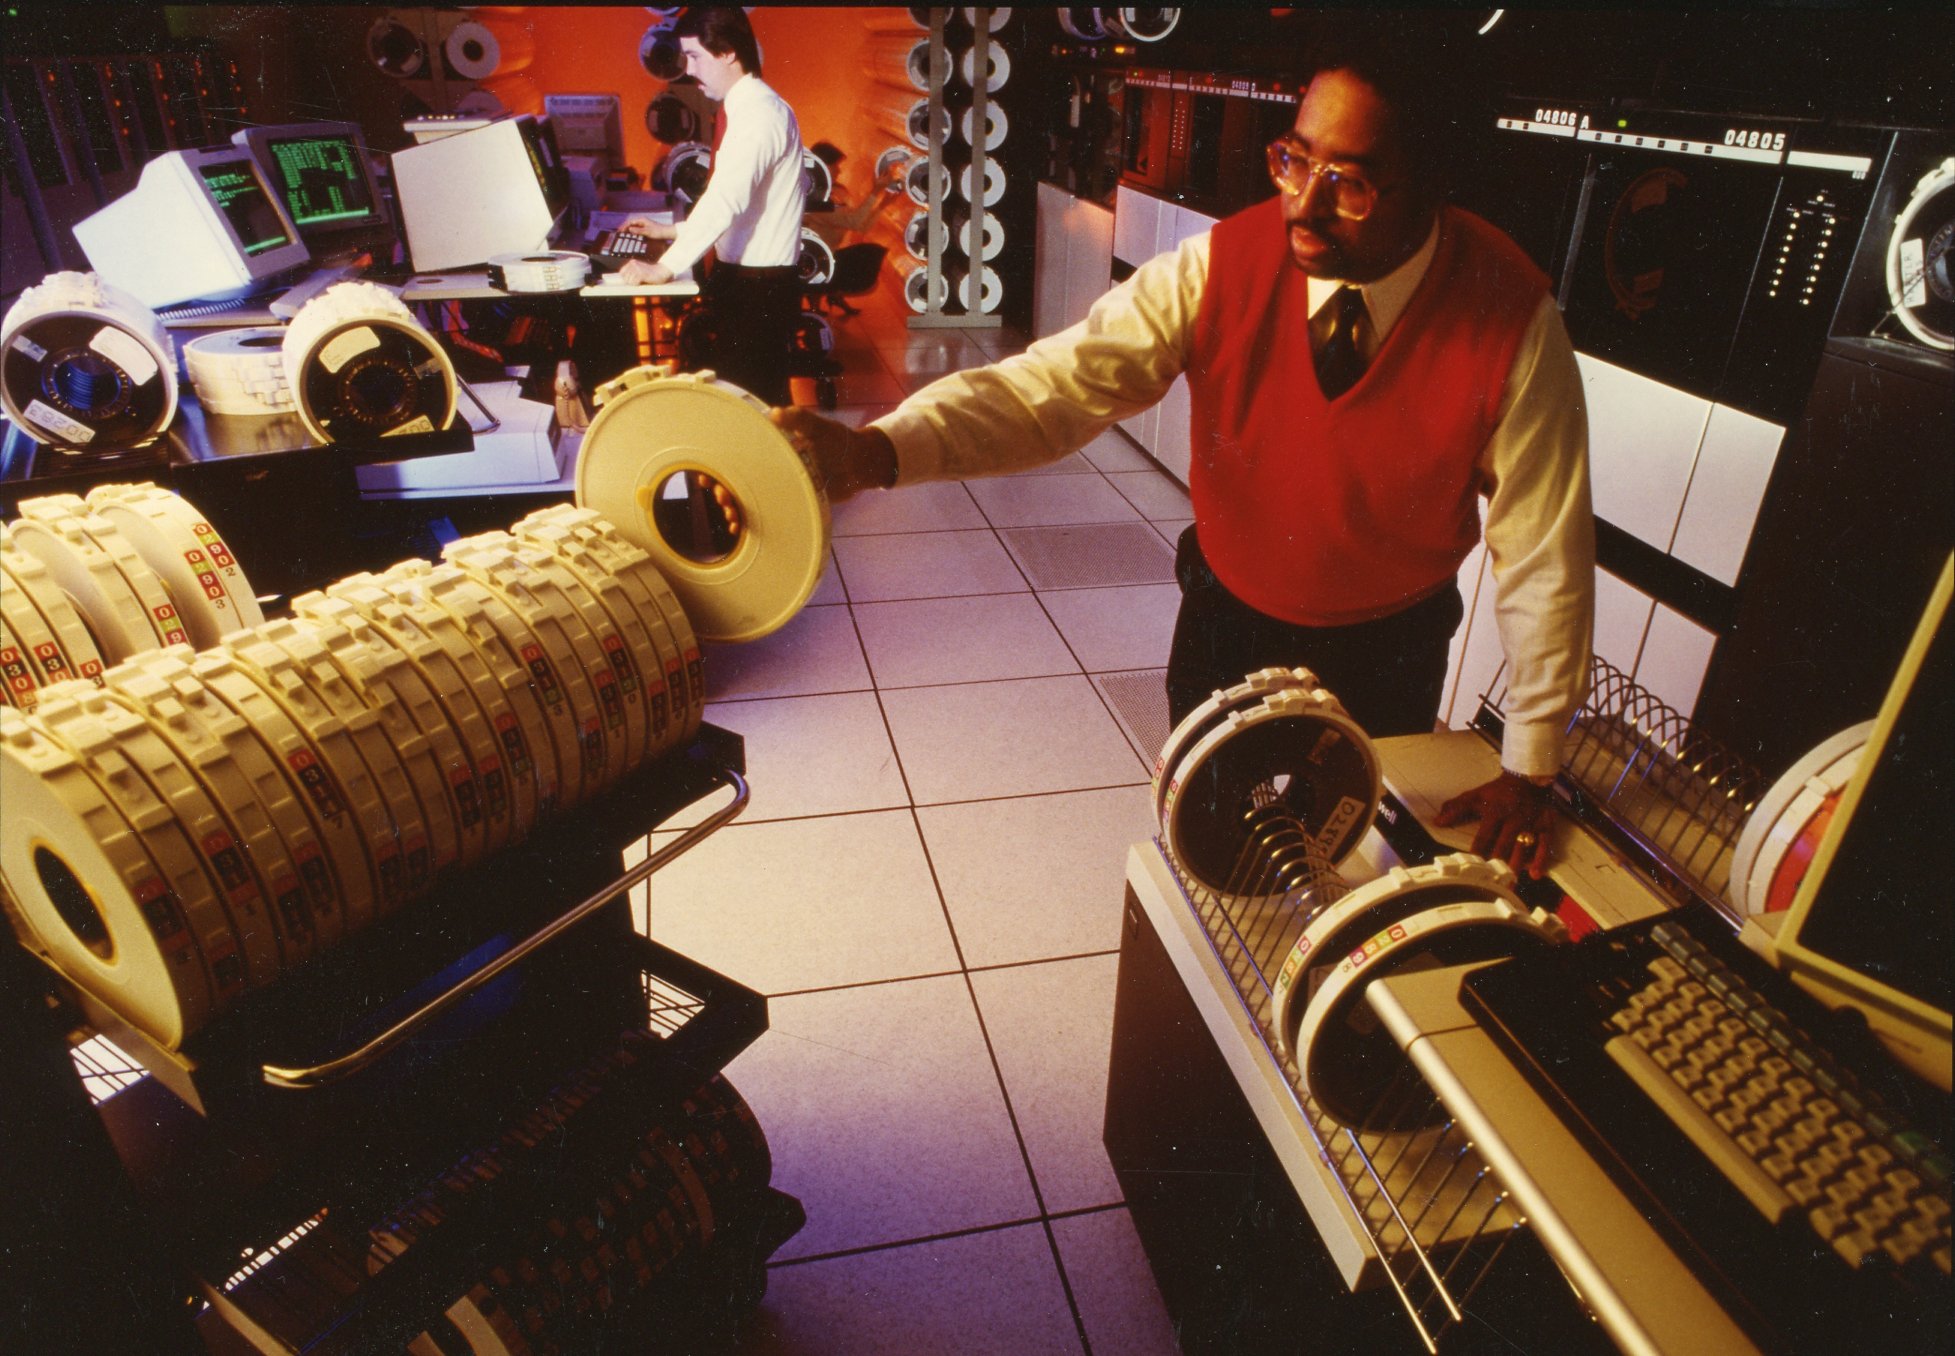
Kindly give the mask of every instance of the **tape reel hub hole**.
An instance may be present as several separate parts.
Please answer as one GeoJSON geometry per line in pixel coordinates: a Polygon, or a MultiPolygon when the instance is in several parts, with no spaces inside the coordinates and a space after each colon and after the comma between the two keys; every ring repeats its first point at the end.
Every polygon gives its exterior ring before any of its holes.
{"type": "Polygon", "coordinates": [[[652,521],[662,540],[680,557],[700,565],[716,565],[731,556],[739,543],[745,511],[728,486],[702,470],[675,471],[660,482],[653,500],[652,521]]]}
{"type": "Polygon", "coordinates": [[[40,882],[58,915],[79,940],[92,952],[105,961],[114,959],[114,947],[104,920],[92,896],[65,861],[44,846],[35,846],[33,860],[40,882]]]}
{"type": "Polygon", "coordinates": [[[250,336],[237,340],[239,347],[250,348],[281,348],[283,341],[282,333],[273,333],[250,336]]]}
{"type": "Polygon", "coordinates": [[[43,396],[62,410],[80,417],[99,420],[119,413],[127,406],[130,388],[126,374],[115,364],[91,349],[77,348],[54,354],[43,369],[41,386],[43,396]]]}

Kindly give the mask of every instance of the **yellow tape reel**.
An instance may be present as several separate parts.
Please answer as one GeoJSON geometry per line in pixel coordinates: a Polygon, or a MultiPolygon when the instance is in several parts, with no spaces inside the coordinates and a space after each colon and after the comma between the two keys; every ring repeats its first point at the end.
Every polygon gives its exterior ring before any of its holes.
{"type": "Polygon", "coordinates": [[[626,539],[649,554],[678,597],[696,633],[707,640],[755,640],[785,625],[813,593],[826,563],[830,524],[828,501],[793,447],[772,423],[762,402],[706,373],[678,375],[645,366],[625,374],[596,392],[602,407],[585,435],[576,477],[576,502],[608,518],[626,539]]]}

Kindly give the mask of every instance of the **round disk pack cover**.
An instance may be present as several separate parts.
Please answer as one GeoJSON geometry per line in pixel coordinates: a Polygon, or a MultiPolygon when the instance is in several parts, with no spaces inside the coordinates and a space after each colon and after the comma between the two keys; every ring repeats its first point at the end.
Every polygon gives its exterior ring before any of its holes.
{"type": "MultiPolygon", "coordinates": [[[[42,726],[11,708],[0,707],[0,794],[8,810],[0,820],[0,864],[22,917],[58,970],[168,1048],[174,1048],[210,1016],[216,1005],[201,949],[181,899],[110,792],[87,769],[79,756],[42,726]]],[[[141,779],[123,761],[110,774],[134,790],[141,779]]]]}
{"type": "Polygon", "coordinates": [[[1826,739],[1802,756],[1761,798],[1745,824],[1733,853],[1727,895],[1747,915],[1788,907],[1838,799],[1859,764],[1860,756],[1875,724],[1870,720],[1854,725],[1826,739]],[[1780,874],[1789,874],[1789,880],[1779,882],[1780,874]]]}
{"type": "Polygon", "coordinates": [[[175,353],[171,339],[156,314],[129,293],[103,282],[94,273],[56,272],[22,293],[0,322],[0,390],[8,417],[38,440],[63,448],[93,450],[133,448],[154,440],[172,422],[178,399],[175,353]]]}
{"type": "Polygon", "coordinates": [[[678,597],[697,634],[705,639],[744,641],[767,635],[790,620],[812,595],[827,562],[830,522],[827,498],[790,442],[771,422],[765,404],[707,373],[674,375],[661,368],[641,367],[598,389],[599,411],[585,436],[576,475],[576,502],[606,517],[627,540],[649,554],[678,597]],[[696,490],[701,476],[729,496],[725,506],[696,490]],[[682,529],[697,532],[684,552],[666,538],[682,529]]]}
{"type": "Polygon", "coordinates": [[[448,427],[455,414],[458,386],[453,366],[443,349],[393,292],[372,282],[341,282],[310,299],[288,325],[283,346],[284,370],[293,390],[297,410],[309,434],[325,443],[432,431],[448,427]]]}
{"type": "Polygon", "coordinates": [[[1436,904],[1379,929],[1343,958],[1306,1005],[1296,1038],[1297,1060],[1306,1090],[1322,1110],[1343,1124],[1373,1130],[1416,1129],[1427,1123],[1428,1116],[1447,1114],[1442,1106],[1425,1097],[1391,1098],[1384,1095],[1410,1066],[1401,1047],[1363,998],[1370,981],[1400,969],[1445,967],[1510,956],[1523,948],[1558,943],[1566,934],[1558,918],[1539,910],[1531,912],[1503,897],[1436,904]]]}
{"type": "Polygon", "coordinates": [[[228,546],[212,525],[182,496],[154,485],[101,485],[90,491],[87,501],[92,513],[116,527],[161,579],[193,646],[207,649],[229,632],[259,624],[264,618],[252,587],[228,546]]]}
{"type": "Polygon", "coordinates": [[[1514,889],[1515,877],[1509,865],[1458,852],[1418,866],[1401,866],[1360,886],[1309,920],[1279,969],[1272,987],[1271,1008],[1279,1052],[1293,1049],[1304,1006],[1342,958],[1359,948],[1366,938],[1409,915],[1445,903],[1499,898],[1524,909],[1514,889]]]}
{"type": "Polygon", "coordinates": [[[1171,856],[1195,882],[1218,893],[1227,893],[1255,823],[1275,808],[1295,819],[1331,868],[1344,860],[1371,826],[1382,791],[1379,763],[1370,741],[1331,694],[1321,689],[1290,688],[1271,693],[1255,706],[1227,712],[1181,759],[1162,798],[1164,839],[1171,856]]]}

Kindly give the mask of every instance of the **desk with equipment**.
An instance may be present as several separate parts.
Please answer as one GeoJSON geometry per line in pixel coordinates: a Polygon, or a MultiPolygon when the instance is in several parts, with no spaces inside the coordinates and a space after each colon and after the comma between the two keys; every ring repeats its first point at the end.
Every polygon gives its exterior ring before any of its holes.
{"type": "Polygon", "coordinates": [[[1271,670],[1218,697],[1171,736],[1156,772],[1162,839],[1132,849],[1107,1107],[1105,1141],[1186,1351],[1289,1351],[1302,1332],[1337,1349],[1701,1352],[1941,1351],[1950,1337],[1950,1057],[1949,634],[1950,560],[1879,714],[1760,794],[1733,762],[1607,671],[1572,724],[1552,879],[1532,884],[1457,851],[1460,831],[1425,829],[1442,801],[1491,775],[1495,748],[1472,730],[1378,741],[1372,789],[1349,722],[1307,674],[1271,670]],[[1376,832],[1355,840],[1347,805],[1378,807],[1376,832]]]}

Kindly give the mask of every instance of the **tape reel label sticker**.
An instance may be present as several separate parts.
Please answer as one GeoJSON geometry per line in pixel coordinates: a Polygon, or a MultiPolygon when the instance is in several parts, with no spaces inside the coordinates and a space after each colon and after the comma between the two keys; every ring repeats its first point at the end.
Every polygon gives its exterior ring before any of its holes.
{"type": "Polygon", "coordinates": [[[123,368],[135,386],[142,386],[155,379],[160,369],[155,359],[142,343],[125,331],[109,326],[103,326],[90,341],[88,347],[123,368]]]}
{"type": "Polygon", "coordinates": [[[424,414],[408,422],[387,431],[383,436],[397,436],[418,433],[433,432],[435,427],[431,418],[424,414]]]}
{"type": "Polygon", "coordinates": [[[28,420],[51,430],[60,436],[81,444],[91,443],[96,435],[96,430],[47,405],[39,399],[33,399],[27,406],[25,412],[28,420]]]}
{"type": "Polygon", "coordinates": [[[329,372],[337,373],[349,362],[362,353],[379,347],[380,339],[370,326],[356,326],[346,330],[329,341],[318,350],[318,359],[329,372]]]}
{"type": "Polygon", "coordinates": [[[47,350],[24,333],[16,334],[11,347],[35,362],[43,361],[47,356],[47,350]]]}

